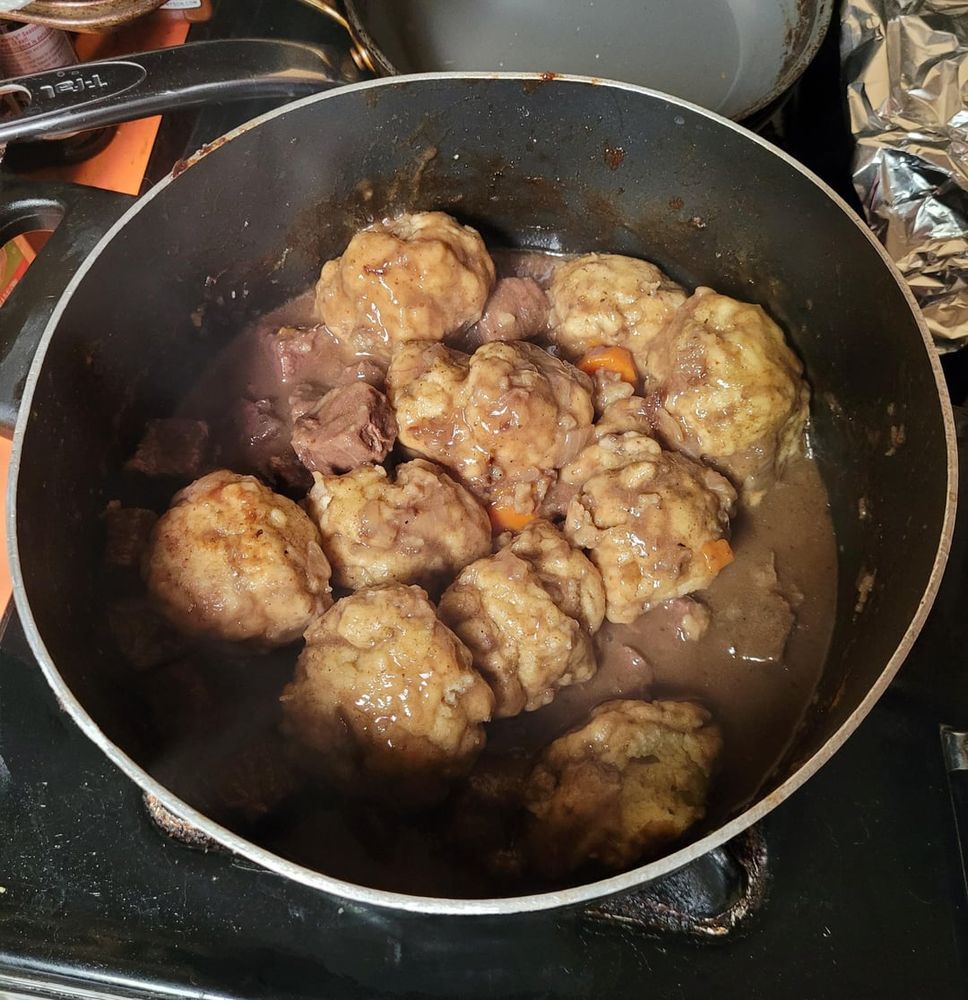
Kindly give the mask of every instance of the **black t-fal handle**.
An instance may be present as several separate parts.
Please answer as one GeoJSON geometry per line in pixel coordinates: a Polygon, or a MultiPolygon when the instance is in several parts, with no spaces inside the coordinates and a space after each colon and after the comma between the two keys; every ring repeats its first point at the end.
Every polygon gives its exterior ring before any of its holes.
{"type": "Polygon", "coordinates": [[[26,378],[44,331],[61,296],[74,274],[101,237],[135,199],[128,196],[82,186],[51,182],[17,182],[4,178],[0,184],[0,246],[19,233],[52,228],[53,234],[0,308],[0,435],[8,436],[12,433],[26,378]]]}
{"type": "Polygon", "coordinates": [[[178,108],[259,97],[296,98],[349,81],[356,74],[351,65],[340,65],[340,56],[335,50],[295,42],[260,39],[232,39],[193,43],[107,60],[90,62],[0,82],[0,93],[19,108],[0,121],[0,144],[21,140],[45,138],[111,125],[178,108]]]}

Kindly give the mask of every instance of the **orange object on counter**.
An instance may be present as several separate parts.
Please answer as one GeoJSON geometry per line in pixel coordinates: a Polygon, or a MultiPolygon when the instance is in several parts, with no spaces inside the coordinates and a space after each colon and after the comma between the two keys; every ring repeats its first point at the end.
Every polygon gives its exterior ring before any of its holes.
{"type": "Polygon", "coordinates": [[[614,372],[619,375],[621,380],[634,385],[638,379],[638,372],[631,352],[622,347],[605,345],[592,348],[578,361],[577,367],[587,374],[592,375],[597,371],[602,370],[614,372]]]}
{"type": "MultiPolygon", "coordinates": [[[[139,194],[144,175],[161,121],[160,115],[120,124],[112,140],[101,152],[78,164],[46,168],[30,173],[33,178],[62,180],[134,195],[139,194]]],[[[106,34],[79,35],[74,45],[81,61],[112,58],[134,52],[179,45],[185,41],[190,27],[188,21],[154,15],[126,26],[120,30],[106,34]]]]}
{"type": "Polygon", "coordinates": [[[36,251],[24,234],[15,237],[0,249],[0,306],[7,299],[20,278],[25,272],[36,255],[36,251]]]}

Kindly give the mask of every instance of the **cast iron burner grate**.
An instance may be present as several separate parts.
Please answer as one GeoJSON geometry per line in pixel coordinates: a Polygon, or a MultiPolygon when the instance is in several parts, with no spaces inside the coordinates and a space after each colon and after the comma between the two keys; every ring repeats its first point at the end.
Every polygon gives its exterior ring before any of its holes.
{"type": "Polygon", "coordinates": [[[767,843],[761,828],[754,825],[726,844],[707,853],[679,870],[648,885],[639,891],[611,898],[586,910],[586,916],[591,920],[622,925],[652,933],[685,934],[701,938],[721,938],[734,932],[764,904],[769,880],[767,843]]]}

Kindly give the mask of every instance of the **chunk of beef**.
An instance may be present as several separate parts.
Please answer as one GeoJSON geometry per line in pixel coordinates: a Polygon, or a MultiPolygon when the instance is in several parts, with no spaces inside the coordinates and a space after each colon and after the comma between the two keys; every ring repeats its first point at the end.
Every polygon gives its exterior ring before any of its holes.
{"type": "MultiPolygon", "coordinates": [[[[232,826],[251,829],[277,809],[299,789],[301,779],[291,764],[286,747],[278,735],[267,733],[245,744],[222,749],[209,744],[183,743],[174,754],[167,756],[160,766],[158,776],[188,802],[219,822],[232,826]],[[208,766],[199,769],[190,765],[202,755],[208,766]]],[[[211,849],[221,849],[203,833],[165,808],[155,797],[145,794],[145,802],[150,818],[163,833],[190,846],[211,849]]]]}
{"type": "Polygon", "coordinates": [[[520,877],[524,872],[526,858],[519,840],[524,813],[524,800],[533,761],[524,756],[482,757],[454,797],[448,836],[471,862],[495,878],[520,877]]]}
{"type": "Polygon", "coordinates": [[[106,529],[105,562],[109,565],[127,569],[139,567],[142,556],[147,546],[151,531],[159,516],[153,511],[140,508],[123,508],[118,500],[113,500],[108,504],[104,514],[106,529]]]}
{"type": "Polygon", "coordinates": [[[344,368],[339,374],[335,381],[335,385],[351,384],[355,382],[364,382],[382,390],[385,383],[386,369],[375,361],[367,358],[358,358],[344,368]]]}
{"type": "Polygon", "coordinates": [[[376,358],[365,356],[353,356],[351,345],[339,343],[325,326],[320,325],[311,328],[283,327],[268,337],[268,351],[275,364],[279,380],[286,386],[295,386],[301,383],[320,384],[330,387],[361,381],[382,389],[385,381],[386,360],[381,364],[376,358]]]}
{"type": "MultiPolygon", "coordinates": [[[[159,758],[159,762],[169,759],[170,751],[187,743],[214,738],[213,734],[220,734],[227,725],[227,699],[215,682],[198,663],[187,657],[181,657],[158,667],[143,676],[141,688],[151,727],[165,751],[159,758]]],[[[182,767],[188,777],[198,773],[198,758],[191,767],[182,767]]]]}
{"type": "Polygon", "coordinates": [[[322,398],[328,390],[317,385],[307,383],[299,386],[290,394],[289,399],[290,416],[293,423],[312,413],[319,405],[322,398]]]}
{"type": "Polygon", "coordinates": [[[280,328],[270,341],[278,365],[279,377],[284,384],[291,384],[302,381],[311,376],[311,371],[319,355],[328,350],[332,350],[333,342],[332,336],[326,328],[320,325],[311,328],[285,327],[280,328]]]}
{"type": "Polygon", "coordinates": [[[279,437],[284,424],[274,412],[272,402],[267,399],[244,399],[239,402],[234,422],[242,442],[251,447],[267,444],[279,437]]]}
{"type": "Polygon", "coordinates": [[[795,609],[802,597],[798,591],[781,582],[776,571],[775,556],[771,551],[751,572],[751,585],[726,600],[710,594],[710,611],[725,635],[729,636],[728,651],[735,659],[756,664],[783,663],[789,638],[796,624],[797,616],[795,609]]]}
{"type": "Polygon", "coordinates": [[[173,660],[182,654],[184,647],[180,638],[157,613],[145,596],[124,597],[108,605],[107,612],[108,626],[120,652],[136,671],[148,670],[173,660]]]}
{"type": "Polygon", "coordinates": [[[566,262],[567,258],[556,256],[543,251],[506,249],[495,249],[490,252],[494,262],[498,279],[509,277],[530,278],[537,282],[540,287],[546,289],[550,283],[556,270],[566,262]]]}
{"type": "Polygon", "coordinates": [[[461,346],[470,353],[482,343],[493,341],[515,341],[527,339],[538,335],[546,329],[550,307],[547,295],[536,281],[529,277],[507,277],[498,280],[486,303],[483,317],[466,332],[461,346]]]}
{"type": "Polygon", "coordinates": [[[292,445],[297,456],[308,469],[326,474],[343,473],[364,464],[381,462],[389,452],[397,435],[397,424],[392,410],[385,396],[367,383],[357,382],[332,389],[318,400],[314,406],[308,406],[303,395],[296,403],[300,416],[293,422],[292,445]]]}
{"type": "Polygon", "coordinates": [[[303,497],[313,487],[313,479],[312,474],[300,460],[292,448],[288,447],[283,451],[270,457],[267,462],[268,470],[266,474],[274,488],[278,491],[288,495],[303,497]]]}
{"type": "Polygon", "coordinates": [[[200,782],[198,802],[207,814],[223,822],[252,826],[273,812],[299,789],[300,780],[291,763],[287,746],[275,732],[266,732],[251,742],[231,749],[217,760],[207,775],[207,780],[200,782]]]}
{"type": "Polygon", "coordinates": [[[196,478],[203,471],[207,455],[209,436],[209,427],[205,421],[179,418],[150,419],[135,453],[125,465],[126,470],[138,472],[151,477],[165,476],[189,479],[196,478]]]}
{"type": "Polygon", "coordinates": [[[279,491],[300,499],[312,485],[312,476],[299,461],[288,442],[287,422],[276,413],[273,401],[266,399],[240,399],[235,405],[231,420],[231,425],[236,463],[260,476],[279,491]]]}

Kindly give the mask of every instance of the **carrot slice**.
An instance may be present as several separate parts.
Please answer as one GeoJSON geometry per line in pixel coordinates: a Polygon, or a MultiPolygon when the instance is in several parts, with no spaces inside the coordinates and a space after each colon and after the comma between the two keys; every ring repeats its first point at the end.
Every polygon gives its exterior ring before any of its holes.
{"type": "Polygon", "coordinates": [[[536,519],[537,515],[533,513],[521,513],[512,507],[500,504],[491,504],[488,509],[492,527],[495,532],[508,531],[519,531],[536,519]]]}
{"type": "Polygon", "coordinates": [[[734,560],[734,553],[727,539],[719,539],[702,544],[701,551],[711,572],[717,574],[734,560]]]}
{"type": "Polygon", "coordinates": [[[621,380],[634,385],[638,379],[638,374],[633,357],[630,351],[625,348],[616,346],[599,346],[590,349],[577,363],[577,367],[587,374],[592,375],[599,370],[607,370],[617,373],[621,380]]]}

